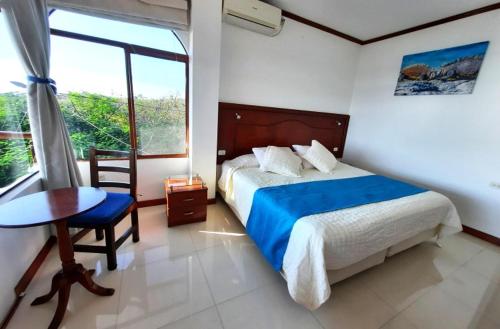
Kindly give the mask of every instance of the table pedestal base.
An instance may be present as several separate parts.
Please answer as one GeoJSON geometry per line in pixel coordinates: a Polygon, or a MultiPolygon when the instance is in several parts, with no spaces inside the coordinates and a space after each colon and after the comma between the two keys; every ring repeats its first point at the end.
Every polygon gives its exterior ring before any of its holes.
{"type": "Polygon", "coordinates": [[[58,291],[58,302],[56,311],[50,324],[48,329],[54,329],[58,328],[65,314],[70,295],[71,285],[77,282],[89,291],[99,296],[110,296],[114,294],[114,289],[109,288],[105,288],[96,284],[91,277],[96,270],[86,270],[82,264],[75,264],[74,269],[70,271],[60,270],[53,278],[50,292],[45,295],[39,297],[34,300],[31,305],[39,305],[48,302],[58,291]]]}
{"type": "Polygon", "coordinates": [[[95,270],[86,270],[82,264],[77,264],[74,259],[74,254],[72,242],[68,231],[66,222],[55,223],[57,229],[59,253],[62,261],[62,270],[53,276],[50,292],[45,295],[39,297],[34,300],[31,305],[39,305],[48,302],[58,291],[58,302],[56,311],[48,328],[51,329],[57,329],[64,317],[69,299],[71,287],[74,283],[79,283],[85,288],[92,293],[99,296],[110,296],[114,294],[114,289],[101,287],[94,282],[91,276],[94,274],[95,270]]]}

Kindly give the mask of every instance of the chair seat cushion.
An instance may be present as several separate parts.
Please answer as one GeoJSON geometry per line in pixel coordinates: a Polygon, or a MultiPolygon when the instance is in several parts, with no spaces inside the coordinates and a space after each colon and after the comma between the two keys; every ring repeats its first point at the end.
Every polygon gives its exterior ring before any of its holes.
{"type": "Polygon", "coordinates": [[[135,201],[129,194],[121,193],[114,193],[108,192],[104,202],[89,211],[70,218],[68,222],[69,227],[91,227],[109,224],[120,219],[119,216],[135,201]]]}

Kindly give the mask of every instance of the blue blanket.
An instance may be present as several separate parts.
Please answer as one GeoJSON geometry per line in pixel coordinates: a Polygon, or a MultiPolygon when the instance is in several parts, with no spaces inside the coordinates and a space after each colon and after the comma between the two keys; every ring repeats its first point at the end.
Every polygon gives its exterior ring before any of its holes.
{"type": "Polygon", "coordinates": [[[272,265],[275,270],[279,271],[282,267],[283,259],[288,243],[292,229],[296,221],[306,216],[350,208],[372,203],[387,201],[425,192],[427,190],[383,176],[373,175],[359,177],[333,180],[309,182],[261,188],[254,193],[253,202],[246,229],[249,235],[255,242],[263,254],[272,265]]]}

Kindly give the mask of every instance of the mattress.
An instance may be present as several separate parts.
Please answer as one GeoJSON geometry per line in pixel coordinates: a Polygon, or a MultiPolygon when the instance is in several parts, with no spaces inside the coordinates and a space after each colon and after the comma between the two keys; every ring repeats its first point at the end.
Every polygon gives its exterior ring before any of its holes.
{"type": "MultiPolygon", "coordinates": [[[[331,291],[327,271],[345,268],[383,251],[390,247],[430,229],[439,227],[438,238],[461,231],[461,223],[455,207],[449,199],[443,195],[432,191],[426,192],[398,199],[304,217],[295,222],[284,258],[282,271],[287,281],[289,293],[296,302],[310,309],[316,309],[330,297],[331,291]]],[[[219,187],[224,193],[225,200],[236,212],[241,222],[245,227],[252,205],[253,195],[258,188],[319,180],[338,179],[371,175],[373,173],[340,162],[332,173],[326,174],[313,169],[304,170],[301,177],[289,177],[262,171],[255,167],[248,168],[240,167],[237,163],[228,161],[223,164],[219,187]]]]}

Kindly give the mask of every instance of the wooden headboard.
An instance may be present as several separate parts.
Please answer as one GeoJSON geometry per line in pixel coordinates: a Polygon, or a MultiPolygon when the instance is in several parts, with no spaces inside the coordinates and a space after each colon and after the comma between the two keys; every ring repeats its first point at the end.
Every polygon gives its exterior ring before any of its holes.
{"type": "Polygon", "coordinates": [[[259,147],[271,145],[278,146],[290,146],[294,144],[310,145],[312,139],[316,139],[331,151],[338,158],[342,157],[346,138],[349,120],[348,115],[319,112],[293,110],[259,106],[237,104],[220,102],[218,120],[218,150],[217,163],[219,164],[226,160],[232,159],[240,155],[252,153],[252,147],[259,147]],[[225,151],[225,155],[220,154],[225,151]]]}

